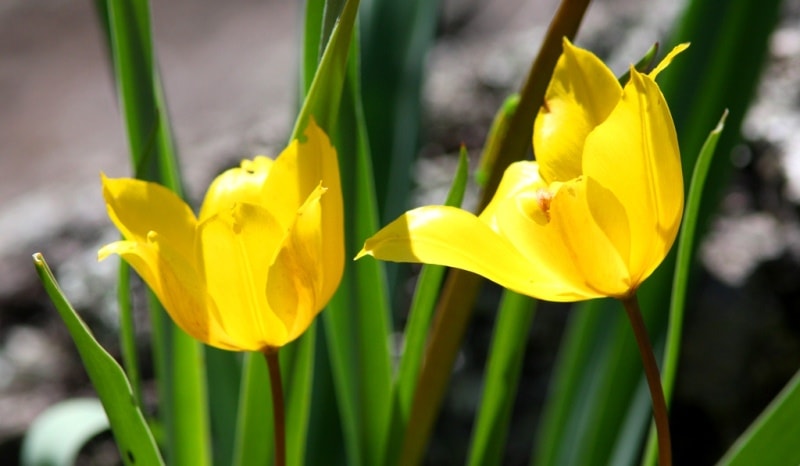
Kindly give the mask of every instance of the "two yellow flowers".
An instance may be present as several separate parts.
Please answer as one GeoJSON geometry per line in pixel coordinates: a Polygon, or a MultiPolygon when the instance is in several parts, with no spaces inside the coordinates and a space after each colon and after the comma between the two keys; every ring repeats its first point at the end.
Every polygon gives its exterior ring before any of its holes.
{"type": "MultiPolygon", "coordinates": [[[[383,260],[440,264],[472,271],[519,293],[552,301],[573,301],[605,296],[626,297],[659,265],[675,240],[683,209],[683,183],[677,141],[670,113],[654,79],[684,47],[675,48],[649,75],[631,69],[631,78],[624,88],[597,57],[566,42],[535,125],[533,141],[537,162],[517,162],[508,168],[494,198],[479,217],[457,208],[430,206],[409,211],[368,240],[358,257],[369,254],[383,260]]],[[[151,287],[175,322],[194,338],[219,348],[243,351],[267,351],[279,348],[302,334],[338,288],[344,265],[344,242],[342,198],[336,154],[326,135],[311,121],[304,142],[295,141],[274,161],[260,156],[220,175],[210,186],[198,216],[171,191],[156,184],[130,179],[102,179],[109,216],[126,239],[102,247],[99,258],[117,253],[133,267],[151,287]]]]}
{"type": "Polygon", "coordinates": [[[534,127],[533,144],[537,162],[517,162],[508,168],[493,199],[480,215],[445,206],[428,206],[409,211],[368,240],[359,256],[372,255],[382,260],[439,264],[471,271],[519,293],[550,301],[572,301],[603,297],[625,297],[634,292],[662,261],[675,240],[683,211],[683,180],[677,140],[672,118],[655,78],[686,45],[676,47],[650,74],[643,74],[632,68],[630,81],[622,88],[613,74],[594,54],[571,45],[565,38],[563,54],[558,61],[534,127]]]}
{"type": "Polygon", "coordinates": [[[198,218],[190,207],[171,191],[157,184],[131,179],[103,179],[103,192],[109,216],[126,239],[105,246],[99,252],[100,259],[116,253],[127,261],[153,290],[176,324],[193,337],[209,345],[235,351],[269,351],[277,349],[301,335],[331,298],[341,280],[344,259],[343,210],[338,164],[335,151],[324,132],[312,121],[305,132],[306,142],[294,140],[274,161],[264,157],[243,161],[240,167],[228,170],[214,180],[207,192],[198,218]]]}

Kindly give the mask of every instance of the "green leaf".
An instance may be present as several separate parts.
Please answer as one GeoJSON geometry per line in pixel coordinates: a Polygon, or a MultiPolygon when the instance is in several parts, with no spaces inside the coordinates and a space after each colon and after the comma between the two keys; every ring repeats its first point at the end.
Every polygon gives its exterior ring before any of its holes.
{"type": "Polygon", "coordinates": [[[411,178],[407,176],[397,176],[398,173],[408,173],[418,151],[422,116],[422,92],[427,53],[433,45],[441,0],[366,0],[364,4],[361,20],[364,41],[361,49],[364,109],[368,134],[371,145],[379,215],[382,224],[392,220],[404,210],[410,192],[411,178]]]}
{"type": "MultiPolygon", "coordinates": [[[[409,317],[404,334],[403,350],[394,387],[394,396],[386,458],[397,458],[410,411],[428,336],[433,315],[446,267],[433,265],[422,265],[409,311],[409,317]]],[[[468,180],[468,162],[466,148],[462,146],[460,152],[456,173],[445,201],[446,206],[461,207],[468,180]]]]}
{"type": "MultiPolygon", "coordinates": [[[[634,66],[635,69],[640,72],[646,72],[653,66],[659,47],[659,43],[654,43],[647,51],[644,55],[634,66]]],[[[630,78],[630,68],[624,74],[619,77],[618,81],[623,88],[628,82],[630,78]]]]}
{"type": "Polygon", "coordinates": [[[101,402],[93,398],[78,398],[63,401],[50,407],[36,418],[26,433],[22,444],[20,458],[23,466],[70,466],[74,465],[80,451],[92,438],[109,429],[109,422],[101,402]]]}
{"type": "Polygon", "coordinates": [[[751,465],[768,466],[778,466],[800,464],[800,446],[797,441],[800,436],[800,425],[797,421],[797,414],[800,410],[800,372],[799,370],[786,386],[723,457],[718,464],[722,466],[747,466],[751,465]]]}
{"type": "Polygon", "coordinates": [[[263,356],[258,353],[248,353],[244,355],[241,386],[241,392],[239,397],[238,420],[236,430],[237,434],[234,449],[234,455],[231,463],[233,466],[264,465],[272,464],[274,451],[274,435],[272,397],[267,369],[263,356]]]}
{"type": "Polygon", "coordinates": [[[154,440],[132,391],[131,387],[121,367],[98,343],[88,328],[71,306],[63,294],[43,256],[38,253],[33,256],[36,271],[48,294],[66,325],[77,348],[84,366],[105,410],[123,462],[127,465],[153,465],[164,464],[154,440]]]}
{"type": "Polygon", "coordinates": [[[506,290],[500,305],[499,312],[493,335],[484,381],[483,393],[470,444],[469,465],[477,466],[486,465],[498,465],[503,463],[503,448],[505,444],[525,352],[525,345],[536,308],[536,301],[526,296],[506,290]]]}
{"type": "Polygon", "coordinates": [[[324,52],[294,126],[290,140],[300,137],[308,122],[309,118],[313,116],[320,127],[329,135],[334,134],[342,92],[342,88],[347,70],[347,61],[359,0],[347,0],[338,22],[334,28],[324,52]]]}
{"type": "Polygon", "coordinates": [[[317,324],[313,323],[297,341],[281,350],[281,369],[285,396],[286,436],[286,443],[287,465],[301,466],[305,464],[306,449],[314,447],[306,443],[311,405],[311,395],[315,358],[315,347],[317,328],[317,324]]]}
{"type": "MultiPolygon", "coordinates": [[[[126,130],[132,164],[137,178],[159,182],[183,197],[183,190],[161,83],[156,67],[148,1],[107,1],[96,3],[106,31],[117,85],[117,92],[126,130]]],[[[166,455],[172,464],[206,465],[211,463],[210,438],[203,347],[173,324],[151,292],[149,298],[153,336],[153,353],[159,392],[160,411],[167,433],[166,455]]],[[[211,374],[211,380],[217,380],[216,376],[211,374]]]]}
{"type": "MultiPolygon", "coordinates": [[[[699,154],[693,173],[683,219],[683,223],[678,242],[677,260],[674,275],[666,343],[662,365],[662,384],[666,401],[669,406],[673,390],[679,357],[684,314],[687,295],[699,214],[705,182],[709,171],[717,143],[721,135],[728,112],[725,111],[714,129],[710,132],[699,154]]],[[[644,464],[656,465],[657,456],[657,439],[655,427],[651,424],[644,464]]]]}
{"type": "Polygon", "coordinates": [[[480,159],[479,166],[475,173],[475,179],[479,186],[484,187],[499,155],[500,141],[506,138],[511,119],[516,111],[520,98],[518,94],[513,94],[506,99],[496,114],[488,133],[480,159]]]}
{"type": "MultiPolygon", "coordinates": [[[[329,356],[342,424],[348,464],[381,464],[385,450],[386,434],[388,430],[391,396],[391,366],[389,352],[389,309],[383,265],[375,261],[347,262],[341,285],[323,315],[329,356]]],[[[358,79],[358,43],[355,39],[351,46],[347,76],[339,116],[339,126],[335,139],[340,161],[345,212],[346,257],[352,258],[361,247],[364,240],[377,230],[377,206],[375,201],[371,162],[360,98],[360,83],[358,79]]]]}

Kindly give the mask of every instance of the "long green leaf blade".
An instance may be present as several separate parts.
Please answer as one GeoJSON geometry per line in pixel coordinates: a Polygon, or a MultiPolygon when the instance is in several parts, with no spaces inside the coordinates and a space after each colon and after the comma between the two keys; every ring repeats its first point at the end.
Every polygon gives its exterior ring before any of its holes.
{"type": "MultiPolygon", "coordinates": [[[[397,458],[413,401],[413,395],[417,385],[420,368],[422,364],[427,338],[440,288],[446,271],[446,267],[426,264],[421,267],[409,312],[409,317],[404,334],[403,350],[394,386],[394,391],[386,458],[397,458]]],[[[466,188],[469,174],[466,148],[462,146],[455,175],[444,205],[457,207],[461,206],[466,188]]]]}
{"type": "MultiPolygon", "coordinates": [[[[391,365],[389,351],[389,311],[385,277],[382,265],[374,261],[359,261],[348,264],[340,287],[323,316],[325,324],[333,379],[339,401],[339,411],[342,419],[347,451],[348,464],[381,464],[388,430],[391,395],[391,365]]],[[[375,198],[370,155],[360,97],[358,43],[355,39],[351,45],[346,84],[344,88],[336,141],[340,156],[345,213],[346,245],[346,257],[354,257],[366,238],[377,229],[377,206],[375,198]]]]}
{"type": "MultiPolygon", "coordinates": [[[[149,1],[128,2],[108,0],[99,10],[106,13],[107,28],[120,105],[125,123],[132,163],[137,178],[160,182],[182,196],[183,191],[161,84],[156,68],[153,47],[149,1]]],[[[154,328],[154,353],[163,419],[167,430],[167,455],[171,463],[180,464],[206,465],[211,463],[210,439],[205,372],[202,346],[179,329],[168,318],[151,294],[150,299],[152,324],[154,328]]]]}
{"type": "Polygon", "coordinates": [[[797,442],[800,437],[800,425],[797,421],[797,414],[800,410],[800,370],[773,401],[736,442],[718,463],[721,466],[747,466],[751,465],[768,466],[778,466],[800,464],[800,447],[797,442]]]}
{"type": "Polygon", "coordinates": [[[77,348],[84,366],[108,416],[109,422],[118,446],[122,460],[127,465],[155,465],[164,464],[154,440],[132,391],[131,387],[121,367],[98,343],[91,332],[66,299],[43,256],[38,253],[33,256],[36,271],[48,294],[66,325],[77,348]]]}
{"type": "MultiPolygon", "coordinates": [[[[674,276],[666,343],[662,365],[662,384],[666,401],[669,407],[674,385],[680,349],[685,303],[689,285],[689,280],[701,202],[706,180],[717,144],[723,129],[727,111],[725,111],[715,129],[711,131],[702,147],[694,169],[687,199],[682,228],[679,236],[676,266],[674,276]]],[[[651,424],[644,464],[655,465],[657,456],[657,438],[654,425],[651,424]]]]}
{"type": "Polygon", "coordinates": [[[499,465],[503,463],[503,452],[525,351],[525,344],[536,309],[536,301],[526,296],[505,290],[500,306],[484,378],[484,385],[482,398],[471,440],[468,464],[472,466],[499,465]]]}
{"type": "Polygon", "coordinates": [[[311,84],[294,126],[290,140],[299,138],[307,125],[309,117],[314,117],[318,125],[330,135],[335,131],[343,85],[347,71],[347,61],[359,0],[347,0],[338,22],[334,28],[311,84]]]}

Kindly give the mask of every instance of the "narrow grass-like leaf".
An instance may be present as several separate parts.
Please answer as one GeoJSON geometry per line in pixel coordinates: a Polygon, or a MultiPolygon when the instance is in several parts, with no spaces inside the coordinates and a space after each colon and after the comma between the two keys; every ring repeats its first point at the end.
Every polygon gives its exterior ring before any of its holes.
{"type": "Polygon", "coordinates": [[[205,347],[205,354],[209,407],[209,413],[211,420],[211,435],[213,459],[213,465],[229,465],[233,456],[235,441],[242,367],[242,354],[222,350],[212,347],[205,347]]]}
{"type": "Polygon", "coordinates": [[[330,135],[334,133],[339,109],[343,85],[347,71],[347,62],[350,45],[359,4],[359,0],[347,0],[338,22],[334,28],[319,64],[294,126],[290,140],[299,138],[307,125],[309,117],[314,117],[318,125],[330,135]]]}
{"type": "Polygon", "coordinates": [[[778,466],[800,464],[800,446],[797,441],[800,436],[800,425],[797,421],[797,414],[800,410],[800,370],[795,375],[781,392],[735,443],[719,462],[719,466],[748,466],[752,465],[767,466],[778,466]]]}
{"type": "Polygon", "coordinates": [[[479,165],[475,173],[475,179],[479,186],[484,187],[499,155],[500,143],[506,136],[512,116],[513,116],[519,103],[519,94],[513,94],[507,98],[497,112],[487,135],[485,144],[480,159],[479,165]]]}
{"type": "MultiPolygon", "coordinates": [[[[423,81],[427,53],[433,44],[441,0],[367,0],[362,11],[362,31],[364,40],[361,52],[364,107],[375,175],[379,217],[382,225],[393,219],[405,209],[411,185],[411,177],[396,174],[408,173],[419,148],[423,81]]],[[[390,271],[397,268],[389,267],[390,271]]]]}
{"type": "MultiPolygon", "coordinates": [[[[462,341],[479,290],[483,282],[482,278],[465,271],[453,270],[446,280],[441,294],[430,342],[426,350],[426,356],[416,389],[410,417],[405,433],[400,462],[404,465],[415,465],[421,463],[435,419],[438,413],[447,386],[458,349],[462,341]]],[[[590,0],[564,0],[559,7],[548,30],[538,56],[532,65],[520,94],[520,102],[509,123],[509,128],[498,149],[498,157],[489,176],[481,198],[480,209],[486,206],[496,190],[503,173],[512,162],[524,159],[530,149],[534,117],[541,104],[554,67],[561,53],[563,37],[574,38],[590,0]]]]}
{"type": "Polygon", "coordinates": [[[314,322],[298,340],[281,350],[281,368],[285,398],[286,446],[287,466],[301,466],[305,464],[305,456],[307,448],[314,448],[306,442],[308,430],[309,416],[311,405],[311,393],[314,369],[314,356],[317,326],[314,322]]]}
{"type": "Polygon", "coordinates": [[[300,96],[299,102],[303,102],[311,86],[322,52],[322,45],[328,42],[323,39],[322,32],[323,16],[326,0],[306,0],[305,4],[301,58],[300,78],[301,84],[299,88],[300,96]]]}
{"type": "MultiPolygon", "coordinates": [[[[690,274],[699,213],[706,178],[728,113],[725,111],[716,126],[710,133],[702,147],[693,171],[684,213],[682,229],[679,236],[676,265],[674,275],[666,343],[662,365],[662,384],[666,401],[669,407],[674,385],[680,350],[684,314],[690,274]]],[[[657,460],[657,435],[654,425],[651,425],[645,456],[644,465],[655,465],[657,460]]]]}
{"type": "Polygon", "coordinates": [[[472,434],[468,464],[472,466],[495,465],[503,464],[503,450],[506,440],[525,350],[525,345],[536,308],[536,301],[526,296],[505,289],[494,330],[488,361],[484,377],[484,384],[481,402],[472,434]]]}
{"type": "MultiPolygon", "coordinates": [[[[659,43],[654,43],[647,51],[644,55],[634,66],[635,69],[640,72],[647,72],[652,66],[656,58],[659,47],[659,43]]],[[[618,81],[623,88],[628,82],[630,78],[630,68],[624,74],[619,77],[618,81]]]]}
{"type": "Polygon", "coordinates": [[[241,392],[239,396],[238,420],[236,430],[237,434],[234,449],[234,454],[231,464],[235,466],[262,465],[272,464],[274,451],[272,394],[269,388],[269,378],[263,356],[258,353],[248,353],[244,355],[241,386],[241,392]]]}
{"type": "MultiPolygon", "coordinates": [[[[446,267],[433,265],[424,265],[421,269],[409,311],[409,318],[405,332],[402,356],[399,367],[396,383],[402,411],[402,418],[405,420],[411,405],[413,393],[416,386],[417,378],[422,361],[429,329],[439,291],[446,267]]],[[[466,149],[462,146],[455,175],[444,204],[445,206],[460,207],[462,203],[468,180],[468,165],[466,149]]]]}
{"type": "MultiPolygon", "coordinates": [[[[160,182],[182,196],[183,192],[163,93],[154,58],[149,1],[128,2],[107,0],[105,5],[99,9],[106,24],[121,110],[124,119],[132,163],[137,178],[160,182]]],[[[202,346],[175,326],[150,294],[154,354],[159,388],[161,412],[167,431],[166,452],[170,462],[176,464],[206,465],[211,463],[210,440],[205,371],[202,346]]]]}
{"type": "Polygon", "coordinates": [[[118,287],[117,294],[119,310],[120,340],[121,353],[124,367],[127,377],[131,384],[134,395],[138,403],[141,403],[141,383],[136,346],[135,329],[132,308],[130,285],[130,267],[124,261],[120,261],[118,276],[118,287]]]}
{"type": "MultiPolygon", "coordinates": [[[[387,459],[398,457],[404,431],[408,418],[427,341],[427,337],[444,275],[447,267],[425,264],[420,271],[409,311],[409,319],[406,325],[400,363],[395,382],[389,436],[386,455],[387,459]]],[[[461,207],[469,175],[466,149],[462,145],[455,176],[444,204],[448,206],[461,207]]]]}
{"type": "Polygon", "coordinates": [[[20,455],[21,466],[73,466],[81,449],[93,438],[99,434],[109,429],[109,421],[101,402],[94,398],[81,398],[62,401],[50,407],[36,418],[27,431],[23,440],[20,455]]]}
{"type": "MultiPolygon", "coordinates": [[[[385,277],[382,265],[375,261],[359,261],[347,263],[341,285],[323,316],[333,378],[336,389],[346,445],[348,464],[382,464],[389,421],[391,394],[391,368],[389,350],[389,311],[385,277]]],[[[344,89],[335,141],[339,152],[345,211],[346,257],[352,258],[371,234],[377,229],[377,213],[367,137],[361,105],[358,54],[358,41],[354,40],[351,46],[346,85],[344,89]]]]}
{"type": "Polygon", "coordinates": [[[164,464],[154,440],[132,391],[131,387],[121,367],[98,343],[88,328],[71,306],[61,290],[43,256],[38,253],[33,256],[35,268],[49,296],[67,327],[79,353],[84,366],[108,416],[108,419],[124,464],[129,465],[155,465],[164,464]]]}

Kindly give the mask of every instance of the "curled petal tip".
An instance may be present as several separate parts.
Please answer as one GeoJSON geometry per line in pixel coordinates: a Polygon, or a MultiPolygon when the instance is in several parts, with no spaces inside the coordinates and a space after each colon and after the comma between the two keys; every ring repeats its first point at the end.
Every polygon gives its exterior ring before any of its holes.
{"type": "Polygon", "coordinates": [[[353,261],[358,260],[365,256],[372,256],[372,252],[368,250],[364,246],[354,258],[353,261]]]}

